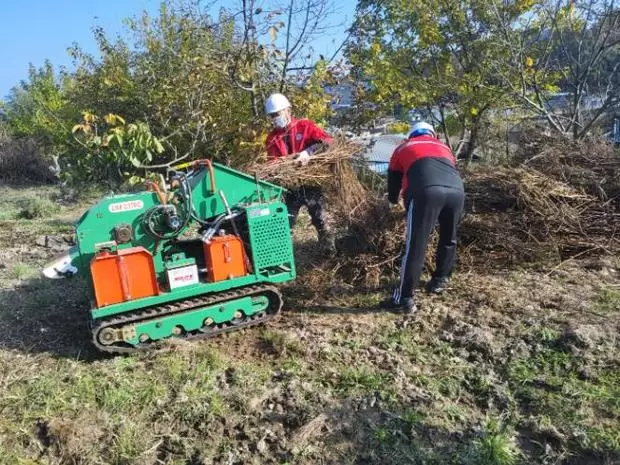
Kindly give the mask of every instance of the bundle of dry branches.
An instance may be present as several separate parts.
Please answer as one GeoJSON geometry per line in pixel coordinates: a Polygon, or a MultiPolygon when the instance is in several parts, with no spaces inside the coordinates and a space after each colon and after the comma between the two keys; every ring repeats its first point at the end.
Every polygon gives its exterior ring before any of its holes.
{"type": "Polygon", "coordinates": [[[301,166],[297,160],[291,156],[272,161],[253,164],[242,169],[248,173],[255,174],[260,178],[288,188],[316,185],[331,187],[334,183],[334,176],[338,176],[339,173],[361,149],[359,145],[345,139],[337,138],[326,150],[313,154],[307,166],[301,166]]]}

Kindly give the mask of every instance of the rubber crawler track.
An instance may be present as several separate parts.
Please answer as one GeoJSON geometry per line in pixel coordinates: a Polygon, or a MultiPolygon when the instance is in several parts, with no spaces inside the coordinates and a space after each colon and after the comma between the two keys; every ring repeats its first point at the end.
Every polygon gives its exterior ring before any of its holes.
{"type": "Polygon", "coordinates": [[[268,285],[254,285],[220,293],[192,298],[163,305],[142,309],[127,313],[98,320],[92,329],[94,345],[100,350],[104,352],[119,354],[128,354],[155,348],[162,340],[143,343],[134,346],[121,342],[116,342],[110,345],[104,345],[99,342],[98,336],[104,328],[119,328],[129,323],[143,322],[156,318],[216,304],[223,303],[243,297],[265,295],[269,300],[269,305],[266,310],[259,312],[260,316],[256,314],[235,322],[226,322],[194,332],[188,332],[174,338],[188,340],[199,340],[257,325],[272,319],[280,313],[283,304],[282,295],[276,287],[268,285]]]}

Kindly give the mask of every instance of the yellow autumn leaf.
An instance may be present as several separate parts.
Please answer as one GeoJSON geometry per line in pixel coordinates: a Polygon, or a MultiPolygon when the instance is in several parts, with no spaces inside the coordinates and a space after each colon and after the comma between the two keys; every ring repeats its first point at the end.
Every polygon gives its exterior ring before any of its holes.
{"type": "Polygon", "coordinates": [[[515,4],[518,10],[519,11],[523,12],[530,9],[530,8],[536,4],[536,0],[518,0],[515,4]]]}
{"type": "Polygon", "coordinates": [[[277,35],[277,29],[274,27],[270,27],[269,30],[269,32],[272,42],[275,42],[277,35]]]}
{"type": "Polygon", "coordinates": [[[83,118],[86,123],[93,123],[97,121],[98,120],[97,116],[91,113],[87,112],[83,112],[83,118]]]}
{"type": "Polygon", "coordinates": [[[121,124],[125,124],[125,120],[121,117],[115,114],[111,113],[105,115],[104,119],[107,124],[112,126],[120,123],[121,124]]]}

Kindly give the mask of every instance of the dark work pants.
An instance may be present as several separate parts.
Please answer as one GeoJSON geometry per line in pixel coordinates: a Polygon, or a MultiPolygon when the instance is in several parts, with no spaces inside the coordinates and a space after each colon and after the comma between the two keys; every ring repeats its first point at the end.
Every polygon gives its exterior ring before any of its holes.
{"type": "Polygon", "coordinates": [[[399,287],[394,290],[393,299],[395,303],[400,303],[402,299],[413,297],[414,291],[417,287],[424,267],[425,253],[430,235],[435,226],[439,221],[439,241],[436,253],[436,267],[432,277],[438,278],[449,277],[452,273],[455,264],[456,252],[456,238],[457,226],[462,215],[464,200],[464,193],[462,189],[439,186],[429,186],[416,194],[409,204],[407,210],[407,223],[404,252],[402,256],[399,287]]]}
{"type": "Polygon", "coordinates": [[[325,211],[325,198],[320,187],[312,186],[290,189],[285,195],[285,201],[288,210],[290,226],[292,230],[300,210],[302,206],[306,206],[310,215],[312,224],[316,228],[318,233],[322,234],[327,231],[325,211]]]}

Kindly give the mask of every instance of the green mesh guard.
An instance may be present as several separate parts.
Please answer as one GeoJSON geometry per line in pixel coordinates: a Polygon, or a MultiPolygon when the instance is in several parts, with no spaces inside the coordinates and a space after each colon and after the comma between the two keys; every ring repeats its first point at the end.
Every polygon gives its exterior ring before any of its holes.
{"type": "Polygon", "coordinates": [[[269,268],[280,266],[292,268],[294,261],[292,242],[286,206],[279,202],[268,204],[264,204],[248,208],[247,214],[252,250],[253,260],[256,268],[260,271],[269,268]]]}

